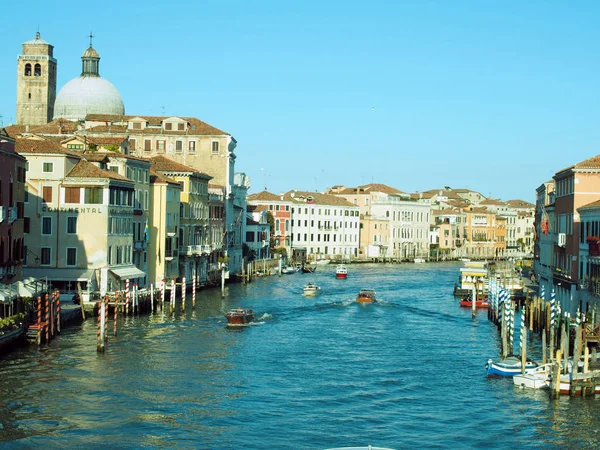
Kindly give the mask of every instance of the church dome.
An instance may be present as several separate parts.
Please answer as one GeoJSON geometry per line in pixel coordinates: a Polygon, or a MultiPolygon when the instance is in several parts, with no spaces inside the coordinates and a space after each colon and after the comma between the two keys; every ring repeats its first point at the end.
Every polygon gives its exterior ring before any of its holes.
{"type": "Polygon", "coordinates": [[[60,91],[56,98],[54,109],[54,119],[61,118],[69,120],[84,120],[87,114],[101,114],[124,115],[124,103],[117,89],[108,81],[98,76],[90,76],[82,75],[68,82],[60,91]]]}
{"type": "Polygon", "coordinates": [[[69,120],[84,120],[88,114],[99,114],[124,115],[124,106],[122,98],[116,88],[108,81],[99,76],[99,65],[100,57],[98,53],[92,46],[90,41],[90,47],[82,54],[82,72],[80,76],[68,82],[60,91],[55,100],[53,119],[63,118],[69,120]]]}

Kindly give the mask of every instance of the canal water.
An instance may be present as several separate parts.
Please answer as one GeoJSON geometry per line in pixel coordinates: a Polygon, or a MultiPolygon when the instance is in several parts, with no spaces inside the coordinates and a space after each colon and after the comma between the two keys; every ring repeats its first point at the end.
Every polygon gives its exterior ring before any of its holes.
{"type": "Polygon", "coordinates": [[[66,330],[46,348],[28,347],[0,358],[0,447],[12,449],[53,448],[323,449],[332,447],[373,445],[398,448],[597,448],[599,440],[600,405],[596,399],[563,398],[551,402],[546,391],[533,392],[513,387],[511,379],[486,379],[484,363],[499,353],[498,333],[483,311],[473,321],[470,310],[460,309],[452,293],[460,265],[452,263],[435,264],[350,265],[348,279],[336,280],[334,265],[319,267],[316,273],[275,276],[256,279],[249,285],[229,285],[223,299],[218,289],[199,291],[195,312],[188,294],[188,311],[162,312],[121,321],[117,338],[110,337],[105,354],[97,354],[95,320],[66,330]],[[254,308],[258,322],[241,330],[226,329],[224,314],[230,307],[254,308]],[[380,303],[371,306],[354,302],[360,288],[375,288],[380,303]],[[322,286],[322,294],[314,298],[302,296],[302,286],[310,280],[322,286]]]}

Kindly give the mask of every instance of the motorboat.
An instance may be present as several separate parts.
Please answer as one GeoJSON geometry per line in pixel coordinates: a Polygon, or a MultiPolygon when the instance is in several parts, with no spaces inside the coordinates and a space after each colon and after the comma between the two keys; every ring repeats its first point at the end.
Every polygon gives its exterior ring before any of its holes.
{"type": "Polygon", "coordinates": [[[347,273],[348,273],[346,265],[342,264],[339,264],[336,268],[336,278],[341,279],[346,279],[347,277],[347,273]]]}
{"type": "MultiPolygon", "coordinates": [[[[488,377],[501,376],[513,376],[521,373],[521,358],[514,356],[510,356],[496,362],[491,359],[490,358],[486,364],[486,372],[488,377]]],[[[527,359],[525,369],[532,369],[540,365],[531,359],[527,359]]]]}
{"type": "Polygon", "coordinates": [[[303,287],[303,294],[306,295],[316,295],[320,293],[321,289],[319,286],[314,283],[310,282],[308,284],[303,287]]]}
{"type": "Polygon", "coordinates": [[[374,290],[370,289],[361,289],[357,297],[356,301],[360,303],[375,303],[376,301],[376,293],[374,290]]]}
{"type": "Polygon", "coordinates": [[[424,263],[427,261],[423,258],[417,258],[419,257],[415,258],[414,259],[414,263],[424,263]]]}
{"type": "Polygon", "coordinates": [[[554,365],[553,363],[547,363],[531,369],[526,369],[524,374],[519,373],[513,376],[513,384],[521,388],[536,389],[549,388],[550,378],[554,365]]]}
{"type": "Polygon", "coordinates": [[[298,268],[295,267],[291,265],[286,265],[288,266],[283,267],[281,271],[284,274],[293,274],[298,272],[298,268]]]}
{"type": "Polygon", "coordinates": [[[303,273],[312,273],[316,272],[316,267],[310,268],[312,267],[302,266],[301,271],[303,273]]]}
{"type": "Polygon", "coordinates": [[[238,308],[233,308],[227,312],[225,316],[227,320],[229,326],[239,326],[246,325],[255,320],[255,316],[254,311],[250,309],[238,308]]]}
{"type": "MultiPolygon", "coordinates": [[[[475,307],[476,309],[480,309],[489,308],[489,304],[488,299],[487,297],[483,298],[477,298],[475,302],[475,307]]],[[[472,296],[468,296],[463,298],[459,301],[459,303],[460,307],[468,308],[472,308],[472,296]]]]}
{"type": "Polygon", "coordinates": [[[309,263],[312,265],[316,265],[320,266],[330,264],[332,260],[328,259],[318,259],[320,260],[312,261],[309,263]]]}

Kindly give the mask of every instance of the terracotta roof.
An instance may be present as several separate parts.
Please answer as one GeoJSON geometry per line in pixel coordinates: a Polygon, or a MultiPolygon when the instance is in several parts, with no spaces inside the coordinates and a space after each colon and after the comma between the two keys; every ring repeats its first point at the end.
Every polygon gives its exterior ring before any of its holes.
{"type": "Polygon", "coordinates": [[[365,185],[354,187],[344,187],[340,185],[336,185],[329,190],[335,191],[335,194],[349,195],[350,194],[358,195],[365,194],[370,194],[373,192],[381,192],[389,194],[403,194],[404,192],[392,187],[382,184],[371,183],[365,185]]]}
{"type": "Polygon", "coordinates": [[[193,173],[206,176],[210,176],[197,170],[185,165],[176,162],[172,160],[161,155],[150,158],[148,158],[152,163],[153,168],[158,172],[176,172],[193,173]]]}
{"type": "Polygon", "coordinates": [[[22,137],[18,137],[15,141],[17,153],[30,154],[34,153],[37,154],[54,154],[73,155],[80,156],[72,151],[67,150],[58,143],[52,140],[35,138],[22,137]]]}
{"type": "Polygon", "coordinates": [[[127,140],[125,137],[98,136],[86,136],[86,142],[90,144],[103,145],[120,145],[127,140]]]}
{"type": "Polygon", "coordinates": [[[312,204],[338,206],[353,206],[358,208],[359,207],[341,197],[336,195],[317,193],[318,192],[296,191],[290,191],[284,194],[284,200],[290,201],[297,204],[312,204]],[[307,200],[310,196],[311,200],[307,200]]]}
{"type": "Polygon", "coordinates": [[[533,208],[536,206],[533,204],[522,200],[518,200],[517,199],[513,200],[509,200],[506,202],[510,207],[515,208],[533,208]]]}
{"type": "Polygon", "coordinates": [[[158,183],[173,184],[178,186],[181,187],[181,184],[175,180],[164,175],[158,172],[151,167],[150,170],[150,180],[151,184],[158,183]]]}
{"type": "Polygon", "coordinates": [[[479,205],[484,206],[493,206],[491,205],[500,206],[507,206],[506,203],[499,200],[489,198],[485,200],[484,200],[479,203],[479,205]]]}
{"type": "Polygon", "coordinates": [[[105,151],[100,150],[96,152],[82,152],[81,155],[86,159],[92,161],[101,161],[107,158],[123,158],[129,160],[138,161],[142,161],[151,164],[148,158],[135,157],[118,152],[105,151]]]}
{"type": "Polygon", "coordinates": [[[74,178],[72,177],[81,178],[105,178],[117,180],[122,181],[126,181],[132,183],[132,181],[127,178],[112,171],[108,170],[103,170],[99,168],[93,164],[85,160],[81,160],[75,165],[67,175],[68,178],[74,178]]]}
{"type": "Polygon", "coordinates": [[[481,207],[474,207],[467,211],[468,212],[477,213],[494,214],[494,213],[489,211],[487,208],[481,207]]]}
{"type": "Polygon", "coordinates": [[[358,186],[358,188],[363,189],[367,192],[381,192],[391,194],[405,193],[395,188],[388,186],[384,184],[372,183],[369,184],[363,185],[362,186],[358,186]]]}
{"type": "Polygon", "coordinates": [[[246,219],[246,224],[249,225],[260,225],[260,223],[248,217],[246,219]]]}
{"type": "Polygon", "coordinates": [[[99,126],[90,127],[85,129],[86,132],[113,133],[123,133],[127,132],[127,125],[97,125],[99,126]]]}
{"type": "Polygon", "coordinates": [[[463,212],[448,208],[444,208],[446,209],[434,210],[433,209],[432,214],[435,215],[456,215],[463,214],[461,213],[463,212]]]}
{"type": "Polygon", "coordinates": [[[281,201],[281,196],[271,193],[267,191],[261,191],[261,192],[249,195],[248,195],[247,199],[250,201],[262,200],[263,201],[281,201]]]}
{"type": "MultiPolygon", "coordinates": [[[[56,119],[44,125],[30,125],[28,133],[39,134],[68,135],[73,133],[78,130],[79,124],[78,122],[71,121],[63,119],[56,119]]],[[[27,125],[11,125],[6,128],[10,136],[15,136],[19,134],[26,133],[27,125]]]]}
{"type": "Polygon", "coordinates": [[[123,115],[125,116],[115,115],[93,114],[86,115],[86,121],[106,122],[108,124],[112,123],[127,122],[132,119],[139,118],[145,119],[150,125],[161,125],[164,120],[174,117],[177,117],[187,122],[189,126],[187,131],[167,130],[153,128],[142,130],[127,129],[130,134],[154,134],[159,133],[163,134],[202,135],[230,135],[230,134],[214,127],[194,117],[164,116],[123,115]]]}

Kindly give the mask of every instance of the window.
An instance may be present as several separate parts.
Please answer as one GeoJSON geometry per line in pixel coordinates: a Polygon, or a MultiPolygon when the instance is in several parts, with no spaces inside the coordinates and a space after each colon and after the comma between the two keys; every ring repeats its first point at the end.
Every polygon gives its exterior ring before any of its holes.
{"type": "Polygon", "coordinates": [[[51,263],[51,248],[49,247],[43,247],[41,248],[40,257],[40,264],[43,265],[50,265],[51,263]]]}
{"type": "Polygon", "coordinates": [[[196,141],[189,141],[188,145],[188,149],[189,153],[195,153],[196,151],[196,141]]]}
{"type": "Polygon", "coordinates": [[[180,131],[184,131],[185,129],[185,124],[183,123],[178,123],[178,130],[180,131]]]}
{"type": "Polygon", "coordinates": [[[136,139],[129,139],[129,146],[130,150],[135,152],[136,148],[136,139]]]}
{"type": "Polygon", "coordinates": [[[81,192],[80,188],[76,187],[69,187],[65,188],[65,203],[73,203],[77,204],[80,203],[80,192],[81,192]]]}
{"type": "Polygon", "coordinates": [[[172,123],[168,122],[170,123],[165,123],[165,130],[169,131],[172,130],[172,123]]]}
{"type": "Polygon", "coordinates": [[[27,76],[31,76],[31,70],[32,72],[31,64],[27,63],[25,66],[25,70],[24,75],[27,76]]]}
{"type": "Polygon", "coordinates": [[[67,144],[67,149],[72,150],[82,150],[84,149],[84,145],[82,144],[67,144]]]}
{"type": "Polygon", "coordinates": [[[151,149],[152,141],[148,139],[144,140],[144,150],[148,152],[152,150],[151,149]]]}
{"type": "Polygon", "coordinates": [[[108,166],[108,170],[112,171],[118,174],[119,172],[119,167],[117,166],[108,166]]]}
{"type": "Polygon", "coordinates": [[[52,190],[53,190],[52,186],[44,186],[43,189],[43,201],[46,203],[51,203],[52,201],[52,190]]]}
{"type": "Polygon", "coordinates": [[[67,234],[77,234],[77,216],[72,216],[67,218],[67,234]]]}
{"type": "Polygon", "coordinates": [[[39,63],[36,63],[34,67],[34,76],[39,77],[37,76],[41,76],[42,73],[41,66],[39,63]]]}
{"type": "Polygon", "coordinates": [[[139,122],[135,122],[133,123],[132,124],[132,128],[135,129],[141,129],[141,123],[139,122]]]}
{"type": "Polygon", "coordinates": [[[51,162],[44,162],[43,165],[43,172],[46,173],[52,173],[53,171],[53,163],[51,162]]]}
{"type": "Polygon", "coordinates": [[[24,217],[24,233],[29,233],[30,231],[30,218],[28,217],[24,217]]]}
{"type": "Polygon", "coordinates": [[[212,144],[212,155],[219,154],[219,142],[217,141],[213,141],[212,144]]]}
{"type": "Polygon", "coordinates": [[[41,234],[44,235],[51,235],[52,233],[52,218],[50,217],[42,217],[42,227],[41,234]]]}
{"type": "Polygon", "coordinates": [[[156,150],[160,152],[164,152],[165,150],[165,140],[157,140],[156,145],[156,150]]]}
{"type": "Polygon", "coordinates": [[[175,148],[176,152],[182,152],[183,146],[183,141],[177,139],[175,148]]]}
{"type": "Polygon", "coordinates": [[[100,188],[85,188],[84,203],[87,204],[102,204],[102,189],[100,188]]]}
{"type": "Polygon", "coordinates": [[[77,264],[77,249],[75,248],[67,248],[67,252],[66,259],[67,259],[66,264],[68,266],[76,266],[77,264]]]}

